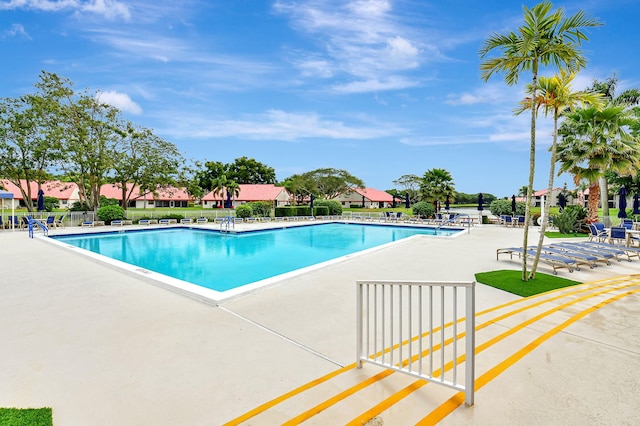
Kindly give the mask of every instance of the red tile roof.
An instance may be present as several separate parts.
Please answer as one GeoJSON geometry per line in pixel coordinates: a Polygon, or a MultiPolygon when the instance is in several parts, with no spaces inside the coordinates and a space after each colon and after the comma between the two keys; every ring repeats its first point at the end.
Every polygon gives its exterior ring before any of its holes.
{"type": "MultiPolygon", "coordinates": [[[[279,195],[287,190],[283,187],[276,186],[272,184],[239,184],[239,194],[233,198],[237,201],[271,201],[277,199],[279,195]]],[[[222,201],[225,194],[214,194],[212,190],[201,199],[204,201],[222,201]]]]}
{"type": "MultiPolygon", "coordinates": [[[[76,184],[72,182],[62,182],[58,180],[54,180],[43,183],[41,186],[45,196],[54,197],[61,200],[68,200],[78,188],[76,184]]],[[[7,180],[0,180],[0,185],[4,186],[8,191],[13,193],[16,200],[23,200],[23,197],[19,187],[7,180]]],[[[37,182],[30,182],[31,196],[33,200],[37,199],[38,191],[37,182]]],[[[21,180],[20,186],[26,190],[27,188],[26,180],[21,180]]]]}
{"type": "Polygon", "coordinates": [[[365,189],[358,188],[354,188],[353,191],[363,196],[367,199],[373,202],[393,202],[393,196],[387,192],[379,190],[372,188],[363,188],[365,189]]]}
{"type": "MultiPolygon", "coordinates": [[[[147,192],[147,200],[174,200],[178,201],[189,200],[191,199],[185,188],[165,187],[167,188],[161,188],[157,190],[155,195],[150,192],[147,192]]],[[[122,199],[122,191],[119,185],[115,184],[105,184],[101,186],[100,194],[106,196],[104,197],[120,200],[122,199]]],[[[143,199],[145,195],[140,193],[140,189],[138,185],[135,185],[131,194],[130,199],[133,200],[143,199]]],[[[127,183],[127,194],[132,188],[132,183],[127,183]]]]}

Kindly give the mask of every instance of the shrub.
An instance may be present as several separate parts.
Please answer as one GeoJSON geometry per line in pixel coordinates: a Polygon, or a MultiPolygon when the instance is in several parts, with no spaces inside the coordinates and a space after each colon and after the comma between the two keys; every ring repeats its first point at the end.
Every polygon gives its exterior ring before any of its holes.
{"type": "Polygon", "coordinates": [[[584,207],[577,205],[572,205],[566,207],[560,214],[551,216],[554,225],[558,227],[559,231],[566,234],[575,233],[583,231],[589,232],[585,221],[587,213],[586,209],[584,207]]]}
{"type": "Polygon", "coordinates": [[[247,203],[248,204],[243,204],[237,207],[236,210],[236,216],[240,218],[246,218],[254,216],[254,212],[251,206],[247,203]]]}
{"type": "Polygon", "coordinates": [[[100,207],[103,207],[115,205],[120,205],[120,203],[117,199],[109,198],[103,195],[100,195],[99,199],[99,203],[100,207]]]}
{"type": "Polygon", "coordinates": [[[50,212],[51,212],[55,209],[59,208],[60,202],[59,204],[59,199],[54,197],[45,196],[44,199],[44,203],[45,211],[50,212]]]}
{"type": "Polygon", "coordinates": [[[329,209],[329,215],[341,215],[343,210],[341,205],[340,202],[333,200],[318,200],[314,201],[314,206],[318,207],[325,206],[329,209]]]}
{"type": "Polygon", "coordinates": [[[245,204],[248,205],[252,208],[254,217],[266,217],[271,216],[271,212],[273,203],[269,201],[259,201],[255,202],[249,202],[245,204]]]}
{"type": "Polygon", "coordinates": [[[120,220],[125,219],[125,212],[123,208],[117,205],[112,205],[99,208],[97,212],[97,216],[99,220],[104,221],[108,224],[114,220],[120,220]]]}
{"type": "Polygon", "coordinates": [[[314,215],[317,216],[328,216],[329,214],[329,210],[327,206],[314,206],[314,215]]]}
{"type": "Polygon", "coordinates": [[[292,207],[288,206],[290,207],[279,207],[275,208],[275,216],[278,217],[283,217],[296,216],[297,211],[297,207],[292,207]]]}
{"type": "Polygon", "coordinates": [[[426,218],[431,217],[435,214],[435,210],[434,206],[430,203],[422,201],[417,203],[412,206],[412,211],[413,215],[418,216],[422,218],[426,218]]]}
{"type": "MultiPolygon", "coordinates": [[[[490,212],[495,216],[506,215],[512,215],[511,200],[500,199],[492,201],[489,207],[490,212]]],[[[526,208],[526,204],[523,202],[517,202],[515,214],[518,215],[524,215],[526,208]]]]}
{"type": "Polygon", "coordinates": [[[85,201],[79,202],[81,201],[76,201],[71,205],[70,210],[71,211],[86,211],[84,212],[91,210],[88,206],[88,205],[85,201]]]}

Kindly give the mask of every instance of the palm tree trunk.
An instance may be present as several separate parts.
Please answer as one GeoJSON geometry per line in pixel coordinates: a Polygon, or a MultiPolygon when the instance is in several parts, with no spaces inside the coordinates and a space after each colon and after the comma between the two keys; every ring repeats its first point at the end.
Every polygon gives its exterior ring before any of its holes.
{"type": "MultiPolygon", "coordinates": [[[[549,198],[544,206],[543,220],[542,220],[539,239],[537,247],[537,251],[529,277],[529,279],[535,278],[535,273],[536,273],[539,260],[539,255],[541,251],[544,240],[546,228],[549,216],[551,200],[549,198]]],[[[558,112],[557,109],[554,113],[554,125],[553,140],[551,150],[551,160],[547,195],[551,196],[553,188],[555,169],[557,144],[558,124],[558,112]]]]}
{"type": "Polygon", "coordinates": [[[599,196],[600,190],[598,182],[594,182],[590,184],[589,189],[588,207],[587,220],[590,222],[594,222],[598,221],[598,212],[599,196]]]}
{"type": "MultiPolygon", "coordinates": [[[[535,171],[535,136],[536,112],[535,104],[532,104],[531,112],[531,132],[530,155],[530,163],[529,176],[525,209],[525,218],[523,242],[522,271],[522,281],[528,281],[527,264],[527,256],[528,238],[529,224],[531,216],[531,203],[533,195],[533,187],[535,171]]],[[[537,85],[537,61],[534,61],[533,68],[532,95],[531,99],[535,102],[537,85]]],[[[536,258],[539,256],[537,253],[536,258]]]]}
{"type": "Polygon", "coordinates": [[[598,180],[599,187],[600,191],[600,201],[603,214],[603,221],[606,227],[611,227],[610,218],[608,198],[608,188],[606,178],[602,175],[598,180]]]}

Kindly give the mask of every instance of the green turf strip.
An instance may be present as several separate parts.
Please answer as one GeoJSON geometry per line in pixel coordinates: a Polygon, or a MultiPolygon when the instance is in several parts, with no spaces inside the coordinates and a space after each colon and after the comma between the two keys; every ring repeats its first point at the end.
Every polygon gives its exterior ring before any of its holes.
{"type": "Polygon", "coordinates": [[[585,238],[589,236],[588,234],[582,233],[574,233],[566,234],[558,232],[545,232],[545,237],[552,238],[585,238]]]}
{"type": "Polygon", "coordinates": [[[52,415],[52,409],[47,407],[44,408],[29,409],[7,408],[0,408],[0,425],[5,426],[53,426],[52,415]]]}
{"type": "Polygon", "coordinates": [[[479,273],[475,275],[477,282],[515,294],[524,297],[530,296],[556,289],[580,284],[580,282],[537,272],[534,280],[522,281],[522,271],[518,270],[499,270],[479,273]]]}

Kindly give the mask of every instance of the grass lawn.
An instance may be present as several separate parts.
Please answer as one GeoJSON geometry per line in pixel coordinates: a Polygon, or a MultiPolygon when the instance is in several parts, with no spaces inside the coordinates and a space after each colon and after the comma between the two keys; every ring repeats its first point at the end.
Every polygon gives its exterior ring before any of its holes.
{"type": "Polygon", "coordinates": [[[52,417],[52,409],[47,407],[45,408],[29,409],[7,408],[0,408],[0,425],[5,426],[53,426],[52,417]]]}
{"type": "Polygon", "coordinates": [[[545,236],[549,238],[584,238],[588,237],[588,234],[584,233],[574,233],[566,234],[558,232],[556,232],[550,231],[552,232],[547,231],[546,233],[545,231],[545,236]]]}
{"type": "Polygon", "coordinates": [[[515,294],[519,296],[526,297],[553,290],[580,284],[580,282],[538,272],[537,271],[535,279],[526,282],[522,281],[522,271],[518,270],[500,270],[480,273],[475,274],[477,282],[515,294]]]}

